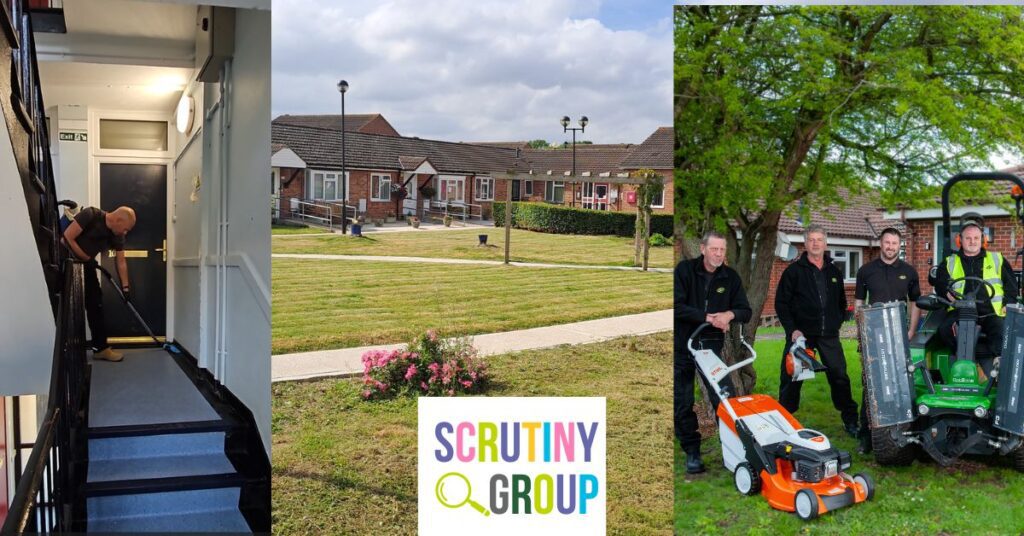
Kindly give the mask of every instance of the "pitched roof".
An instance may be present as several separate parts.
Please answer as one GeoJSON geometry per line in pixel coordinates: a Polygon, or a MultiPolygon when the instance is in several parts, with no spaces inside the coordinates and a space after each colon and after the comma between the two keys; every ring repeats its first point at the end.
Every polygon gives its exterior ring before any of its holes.
{"type": "MultiPolygon", "coordinates": [[[[821,206],[816,206],[810,212],[809,221],[805,225],[818,224],[824,227],[829,236],[870,240],[877,239],[881,231],[888,227],[895,227],[902,230],[903,226],[899,220],[885,220],[878,201],[877,194],[869,193],[858,195],[853,194],[842,188],[839,196],[846,201],[845,206],[841,206],[837,203],[821,206]]],[[[815,203],[814,198],[794,203],[781,216],[778,230],[790,234],[802,234],[807,227],[798,220],[801,203],[815,203]]]]}
{"type": "Polygon", "coordinates": [[[525,141],[503,141],[499,142],[466,142],[473,145],[518,149],[525,149],[529,147],[529,142],[525,141]]]}
{"type": "MultiPolygon", "coordinates": [[[[299,126],[308,126],[340,130],[342,127],[342,116],[337,114],[294,115],[285,114],[277,117],[273,121],[274,124],[285,124],[299,126]]],[[[369,123],[378,118],[384,119],[380,113],[374,114],[345,114],[344,119],[344,127],[347,132],[359,132],[369,123]]]]}
{"type": "MultiPolygon", "coordinates": [[[[632,146],[628,144],[577,144],[575,157],[577,176],[588,172],[593,176],[599,176],[604,173],[609,173],[613,178],[616,174],[624,172],[619,165],[629,152],[632,146]]],[[[573,165],[573,152],[571,148],[559,149],[524,149],[522,153],[523,161],[520,165],[520,171],[531,171],[535,174],[544,175],[548,174],[560,176],[572,171],[573,165]]]]}
{"type": "MultiPolygon", "coordinates": [[[[515,169],[517,150],[417,138],[352,132],[347,134],[345,146],[347,168],[406,170],[407,165],[418,159],[417,165],[427,158],[438,172],[478,174],[515,169]]],[[[341,132],[333,129],[272,123],[272,143],[281,143],[292,149],[310,168],[342,169],[342,154],[341,132]]]]}
{"type": "Polygon", "coordinates": [[[640,144],[634,147],[620,165],[625,169],[639,169],[643,168],[660,169],[674,169],[674,127],[660,127],[640,144]]]}

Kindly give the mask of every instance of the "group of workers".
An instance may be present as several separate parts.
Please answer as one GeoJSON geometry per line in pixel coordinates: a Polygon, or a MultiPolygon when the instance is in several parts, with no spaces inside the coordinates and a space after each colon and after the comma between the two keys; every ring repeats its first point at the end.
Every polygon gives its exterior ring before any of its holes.
{"type": "MultiPolygon", "coordinates": [[[[871,452],[870,432],[863,398],[860,409],[854,400],[839,331],[848,314],[844,274],[833,262],[828,252],[827,233],[821,225],[809,225],[804,234],[805,251],[784,270],[776,288],[775,309],[787,342],[782,352],[779,403],[791,413],[798,411],[802,382],[793,381],[784,363],[792,343],[802,336],[824,365],[833,405],[840,414],[845,432],[860,440],[860,452],[871,452]]],[[[694,346],[710,349],[720,356],[730,322],[747,323],[753,314],[737,272],[725,264],[727,242],[723,234],[711,230],[701,238],[699,257],[680,262],[675,269],[674,290],[675,328],[674,363],[674,430],[686,458],[686,473],[695,474],[706,470],[700,454],[701,439],[695,407],[695,377],[700,376],[713,408],[718,406],[719,397],[697,371],[694,358],[687,348],[687,341],[699,324],[710,323],[694,346]]],[[[959,249],[938,265],[934,292],[952,301],[955,294],[969,293],[982,282],[961,278],[974,276],[992,285],[981,293],[992,294],[978,300],[979,325],[994,353],[1002,349],[1002,324],[1006,305],[1017,302],[1019,290],[1011,268],[999,252],[988,251],[981,220],[964,219],[959,232],[959,249]]],[[[921,315],[914,303],[921,294],[917,269],[899,258],[902,236],[898,228],[885,228],[880,235],[880,256],[857,269],[854,296],[857,314],[865,303],[909,302],[908,338],[914,338],[921,315]]],[[[938,330],[938,337],[955,349],[957,313],[951,310],[938,330]]],[[[720,382],[731,397],[737,394],[730,379],[720,382]]]]}

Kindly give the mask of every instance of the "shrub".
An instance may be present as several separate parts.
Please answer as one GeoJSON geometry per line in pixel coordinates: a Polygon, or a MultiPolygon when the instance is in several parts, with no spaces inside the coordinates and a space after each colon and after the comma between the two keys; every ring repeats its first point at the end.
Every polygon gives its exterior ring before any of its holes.
{"type": "MultiPolygon", "coordinates": [[[[534,202],[512,202],[512,226],[520,229],[559,234],[606,235],[634,237],[636,214],[632,212],[619,212],[584,209],[534,202]]],[[[656,214],[652,217],[651,232],[669,236],[673,233],[671,214],[656,214]]],[[[495,202],[493,212],[496,227],[503,227],[505,223],[505,202],[495,202]]]]}
{"type": "Polygon", "coordinates": [[[422,335],[405,350],[372,350],[364,353],[362,357],[364,368],[363,380],[364,388],[362,395],[364,399],[383,399],[401,395],[452,396],[463,393],[478,393],[483,391],[489,380],[486,364],[478,357],[476,349],[464,338],[449,340],[439,338],[433,329],[422,335]]]}
{"type": "Polygon", "coordinates": [[[653,247],[657,247],[672,246],[672,239],[665,236],[659,233],[653,233],[649,238],[649,244],[653,247]]]}

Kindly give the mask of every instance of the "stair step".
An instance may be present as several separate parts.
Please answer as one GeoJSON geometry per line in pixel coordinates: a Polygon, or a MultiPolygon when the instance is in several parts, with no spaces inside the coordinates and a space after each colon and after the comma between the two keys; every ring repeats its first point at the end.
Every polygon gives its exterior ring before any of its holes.
{"type": "Polygon", "coordinates": [[[155,458],[175,456],[202,455],[224,452],[225,440],[225,432],[221,431],[211,432],[155,434],[151,435],[95,437],[89,439],[89,456],[90,464],[103,461],[145,458],[155,458]]]}
{"type": "Polygon", "coordinates": [[[237,509],[194,513],[187,516],[173,515],[161,515],[90,520],[88,526],[89,532],[122,532],[131,533],[154,532],[217,532],[250,533],[251,530],[241,513],[237,509]]]}
{"type": "Polygon", "coordinates": [[[236,470],[222,451],[209,453],[194,453],[174,456],[146,457],[100,460],[90,460],[88,470],[87,482],[104,482],[153,479],[230,473],[236,470]]]}
{"type": "Polygon", "coordinates": [[[212,532],[217,531],[236,531],[249,532],[250,528],[238,510],[240,487],[197,489],[91,497],[87,498],[88,528],[90,532],[110,531],[114,532],[174,531],[212,532]]]}
{"type": "MultiPolygon", "coordinates": [[[[246,483],[246,477],[236,472],[231,473],[209,474],[122,480],[87,482],[84,489],[85,495],[89,498],[111,496],[146,495],[156,495],[167,492],[175,493],[184,491],[238,488],[246,483]]],[[[162,510],[168,509],[161,505],[162,510]]]]}

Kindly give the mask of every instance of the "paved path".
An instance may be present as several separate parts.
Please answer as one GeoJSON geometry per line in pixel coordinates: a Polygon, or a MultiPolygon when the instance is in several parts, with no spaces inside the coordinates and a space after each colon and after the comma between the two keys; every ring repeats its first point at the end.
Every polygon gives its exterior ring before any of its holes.
{"type": "MultiPolygon", "coordinates": [[[[354,261],[401,262],[447,264],[481,265],[498,266],[504,265],[503,261],[463,259],[391,256],[347,255],[315,254],[293,254],[280,253],[271,255],[275,258],[354,261]]],[[[523,262],[513,262],[508,263],[513,266],[539,268],[587,269],[598,270],[641,271],[641,268],[635,267],[599,265],[581,265],[523,262]]],[[[672,268],[651,268],[647,271],[662,273],[672,273],[672,268]]]]}
{"type": "MultiPolygon", "coordinates": [[[[362,234],[390,233],[401,232],[446,231],[489,230],[496,230],[503,231],[503,228],[495,228],[492,222],[480,223],[470,222],[453,224],[453,226],[447,227],[442,224],[431,224],[423,222],[417,230],[402,222],[387,223],[380,227],[371,224],[362,226],[362,234]]],[[[310,233],[280,234],[271,234],[275,238],[322,236],[341,235],[340,226],[332,231],[324,228],[310,227],[310,233]]]]}
{"type": "MultiPolygon", "coordinates": [[[[502,354],[519,351],[549,348],[567,344],[572,345],[594,343],[624,336],[650,334],[672,330],[672,309],[658,311],[507,332],[472,336],[472,340],[482,356],[502,354]]],[[[272,359],[272,382],[336,376],[349,376],[363,374],[361,355],[369,349],[404,349],[405,344],[393,344],[288,354],[274,355],[272,359]]]]}

